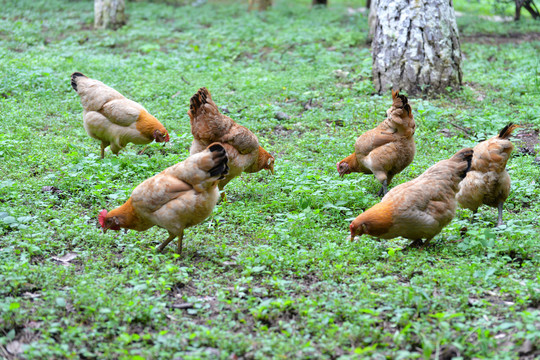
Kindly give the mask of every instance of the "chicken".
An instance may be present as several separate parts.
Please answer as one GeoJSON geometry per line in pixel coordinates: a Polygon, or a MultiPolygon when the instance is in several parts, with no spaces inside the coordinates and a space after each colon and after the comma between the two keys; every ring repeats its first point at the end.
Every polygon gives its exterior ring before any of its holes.
{"type": "Polygon", "coordinates": [[[185,160],[164,170],[160,173],[146,180],[136,187],[127,201],[121,206],[109,212],[105,210],[100,211],[98,220],[105,233],[108,229],[117,230],[123,228],[144,231],[154,226],[158,226],[165,229],[170,233],[168,239],[159,246],[157,250],[162,251],[174,238],[178,237],[177,253],[181,253],[184,229],[198,224],[205,220],[211,213],[219,198],[217,184],[228,172],[228,159],[224,147],[218,142],[207,147],[204,151],[190,156],[185,160]]]}
{"type": "MultiPolygon", "coordinates": [[[[474,154],[470,171],[460,185],[460,190],[457,195],[457,200],[461,207],[471,209],[475,214],[478,208],[483,204],[493,207],[498,208],[498,219],[497,226],[503,225],[502,216],[503,204],[509,195],[510,189],[510,178],[508,173],[505,168],[510,155],[514,148],[512,144],[508,139],[511,134],[519,125],[511,123],[502,129],[498,135],[480,143],[474,147],[474,154]]],[[[471,219],[474,220],[474,213],[471,219]]]]}
{"type": "Polygon", "coordinates": [[[368,234],[379,238],[388,239],[400,236],[414,241],[410,246],[422,246],[422,239],[426,239],[425,245],[446,226],[454,218],[457,205],[456,194],[459,189],[459,184],[465,177],[470,168],[473,151],[470,147],[461,150],[449,159],[441,161],[432,166],[417,178],[397,186],[388,192],[379,203],[359,215],[350,225],[351,241],[358,235],[368,234]]]}
{"type": "Polygon", "coordinates": [[[196,154],[206,147],[209,143],[216,142],[222,143],[226,150],[229,160],[229,174],[224,179],[219,182],[219,189],[222,190],[228,182],[243,172],[250,173],[254,173],[264,169],[274,173],[274,157],[261,147],[257,138],[250,130],[245,127],[238,124],[230,118],[220,113],[216,105],[212,99],[209,91],[203,86],[191,99],[188,114],[190,118],[191,128],[194,139],[190,150],[190,154],[196,154]]]}
{"type": "Polygon", "coordinates": [[[354,172],[373,174],[382,185],[378,195],[382,196],[387,193],[387,188],[394,176],[407,167],[413,160],[416,149],[413,135],[416,127],[407,97],[403,95],[399,95],[399,91],[392,91],[393,103],[391,107],[387,112],[387,118],[374,129],[370,130],[363,134],[356,140],[354,153],[337,163],[337,170],[340,176],[354,172]]]}
{"type": "Polygon", "coordinates": [[[101,141],[101,158],[104,159],[104,150],[109,145],[115,155],[130,142],[136,144],[147,144],[153,141],[160,142],[169,142],[169,135],[164,126],[141,105],[126,98],[117,91],[97,80],[91,79],[79,72],[71,74],[71,84],[74,90],[79,94],[83,110],[83,117],[84,127],[89,136],[101,141]]]}

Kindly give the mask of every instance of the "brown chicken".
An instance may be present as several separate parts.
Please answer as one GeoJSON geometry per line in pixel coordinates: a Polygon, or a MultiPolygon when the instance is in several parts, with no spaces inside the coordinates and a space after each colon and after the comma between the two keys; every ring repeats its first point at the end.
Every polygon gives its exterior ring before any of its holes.
{"type": "Polygon", "coordinates": [[[412,240],[413,247],[422,245],[422,239],[426,239],[425,245],[446,226],[454,218],[457,205],[456,194],[459,189],[459,184],[465,177],[470,168],[473,151],[470,147],[461,150],[449,159],[441,161],[432,166],[421,175],[415,179],[397,186],[388,192],[379,203],[359,215],[350,225],[351,241],[358,235],[368,234],[379,238],[388,239],[400,236],[412,240]]]}
{"type": "Polygon", "coordinates": [[[213,142],[221,142],[226,149],[229,160],[229,172],[224,179],[219,182],[219,189],[222,190],[228,182],[243,172],[250,173],[254,173],[264,169],[274,173],[274,157],[261,147],[257,138],[250,130],[245,127],[238,124],[230,118],[220,113],[216,105],[212,99],[209,91],[203,86],[191,99],[188,114],[190,118],[191,128],[194,139],[190,150],[190,154],[195,154],[201,151],[209,144],[213,142]]]}
{"type": "Polygon", "coordinates": [[[117,230],[123,228],[144,231],[154,226],[158,226],[165,229],[170,233],[168,239],[159,246],[157,250],[162,251],[174,238],[178,237],[177,253],[181,253],[184,229],[198,224],[205,220],[211,213],[219,198],[219,192],[217,186],[218,181],[224,177],[228,171],[226,151],[220,143],[212,144],[203,151],[189,157],[185,160],[144,181],[134,189],[130,198],[121,206],[109,212],[102,210],[99,214],[99,221],[105,233],[108,229],[117,230]]]}
{"type": "Polygon", "coordinates": [[[79,94],[81,103],[83,107],[83,119],[84,127],[89,136],[101,141],[101,158],[104,158],[105,148],[110,145],[112,152],[116,154],[129,143],[140,144],[147,144],[153,141],[160,142],[169,142],[169,135],[164,126],[141,105],[125,97],[117,91],[97,80],[91,79],[79,72],[71,74],[71,84],[74,90],[79,94]]]}
{"type": "Polygon", "coordinates": [[[474,215],[479,207],[484,204],[498,209],[498,219],[497,226],[503,225],[502,216],[503,204],[509,195],[510,189],[510,178],[508,173],[505,168],[510,155],[514,148],[512,143],[508,139],[511,134],[519,125],[511,123],[502,129],[498,135],[480,143],[474,147],[474,154],[471,166],[471,170],[460,184],[460,190],[457,195],[457,199],[461,207],[470,209],[474,212],[471,222],[474,218],[474,215]]]}
{"type": "Polygon", "coordinates": [[[387,191],[387,187],[391,182],[394,176],[407,167],[413,160],[415,153],[414,131],[416,127],[407,97],[403,95],[399,95],[399,91],[392,91],[393,103],[391,107],[387,112],[387,118],[374,129],[370,130],[363,134],[356,140],[354,153],[337,163],[337,170],[340,176],[354,172],[373,174],[382,185],[378,195],[383,196],[387,191]]]}

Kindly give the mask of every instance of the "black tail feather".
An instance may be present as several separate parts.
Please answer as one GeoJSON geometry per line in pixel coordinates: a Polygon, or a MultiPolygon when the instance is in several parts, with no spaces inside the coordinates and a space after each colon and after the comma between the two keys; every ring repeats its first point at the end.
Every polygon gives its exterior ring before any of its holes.
{"type": "Polygon", "coordinates": [[[202,87],[197,92],[190,100],[190,110],[194,116],[196,112],[203,104],[207,103],[207,94],[210,94],[209,93],[207,89],[208,88],[202,87]]]}
{"type": "Polygon", "coordinates": [[[462,179],[466,177],[467,173],[470,172],[473,155],[473,149],[471,148],[466,148],[461,150],[455,155],[459,155],[458,159],[461,158],[461,159],[466,161],[467,162],[467,166],[459,175],[462,179]]]}
{"type": "Polygon", "coordinates": [[[499,133],[498,137],[502,139],[508,139],[514,130],[520,126],[515,124],[511,122],[502,129],[501,130],[499,133]]]}
{"type": "Polygon", "coordinates": [[[511,122],[502,129],[501,130],[499,133],[499,137],[502,138],[503,138],[506,132],[509,128],[509,127],[513,125],[513,123],[511,122]]]}
{"type": "Polygon", "coordinates": [[[405,95],[401,95],[401,94],[397,96],[401,99],[401,100],[403,104],[403,107],[405,107],[405,105],[408,105],[408,99],[405,95]]]}
{"type": "Polygon", "coordinates": [[[77,77],[86,77],[85,75],[79,72],[74,72],[71,76],[71,85],[76,92],[77,90],[77,77]]]}
{"type": "Polygon", "coordinates": [[[218,153],[215,159],[217,163],[213,168],[209,170],[211,177],[221,175],[219,179],[223,179],[227,175],[229,170],[228,163],[228,159],[227,154],[225,148],[220,144],[216,143],[209,146],[208,148],[212,153],[216,152],[218,153]]]}

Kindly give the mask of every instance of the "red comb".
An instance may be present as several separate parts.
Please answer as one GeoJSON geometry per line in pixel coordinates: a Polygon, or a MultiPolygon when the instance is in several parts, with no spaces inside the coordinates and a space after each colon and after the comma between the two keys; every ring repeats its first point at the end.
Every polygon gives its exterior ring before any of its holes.
{"type": "Polygon", "coordinates": [[[104,227],[105,223],[105,220],[108,213],[106,209],[100,211],[98,216],[98,220],[101,226],[104,227]]]}
{"type": "Polygon", "coordinates": [[[337,162],[336,166],[338,173],[339,171],[339,166],[340,162],[337,162]]]}

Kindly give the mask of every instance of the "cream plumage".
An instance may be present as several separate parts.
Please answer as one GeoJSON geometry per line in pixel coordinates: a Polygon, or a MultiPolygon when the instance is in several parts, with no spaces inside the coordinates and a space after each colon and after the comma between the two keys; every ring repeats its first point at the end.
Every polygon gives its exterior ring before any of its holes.
{"type": "Polygon", "coordinates": [[[91,79],[79,72],[71,74],[71,85],[78,94],[83,108],[83,119],[84,127],[89,136],[101,141],[101,158],[104,158],[104,149],[110,145],[112,152],[116,154],[129,143],[140,144],[147,144],[153,141],[160,142],[169,142],[169,135],[164,126],[141,105],[126,98],[117,91],[97,80],[91,79]]]}

